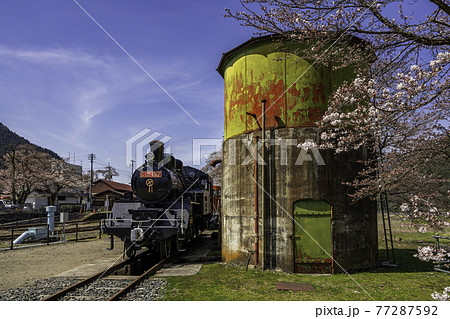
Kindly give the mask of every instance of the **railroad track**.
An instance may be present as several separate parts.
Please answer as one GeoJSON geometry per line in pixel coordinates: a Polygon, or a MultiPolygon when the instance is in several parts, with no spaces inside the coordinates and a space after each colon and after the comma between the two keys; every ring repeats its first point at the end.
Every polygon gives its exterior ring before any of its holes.
{"type": "Polygon", "coordinates": [[[125,296],[146,279],[151,276],[162,267],[166,260],[165,258],[139,276],[130,277],[130,279],[124,279],[122,276],[119,280],[110,275],[132,263],[149,256],[147,251],[146,251],[141,253],[131,260],[129,259],[111,267],[107,270],[98,273],[56,293],[41,300],[44,301],[52,301],[57,300],[61,301],[72,300],[103,300],[112,301],[119,300],[125,296]]]}

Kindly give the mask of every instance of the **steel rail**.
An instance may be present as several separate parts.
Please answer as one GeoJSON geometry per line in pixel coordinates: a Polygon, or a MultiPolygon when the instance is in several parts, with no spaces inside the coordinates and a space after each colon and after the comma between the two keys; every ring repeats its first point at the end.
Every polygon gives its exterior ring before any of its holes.
{"type": "Polygon", "coordinates": [[[124,296],[131,290],[146,279],[148,277],[152,275],[158,271],[163,265],[166,261],[166,259],[163,259],[140,276],[121,290],[107,300],[108,301],[116,301],[120,299],[120,298],[124,296]]]}
{"type": "Polygon", "coordinates": [[[70,292],[87,285],[102,277],[106,277],[107,276],[115,271],[119,270],[127,265],[128,265],[147,254],[148,254],[148,251],[143,251],[132,259],[127,259],[123,261],[116,265],[114,265],[109,268],[108,269],[95,274],[77,283],[43,299],[40,301],[54,301],[59,299],[63,297],[70,292]]]}

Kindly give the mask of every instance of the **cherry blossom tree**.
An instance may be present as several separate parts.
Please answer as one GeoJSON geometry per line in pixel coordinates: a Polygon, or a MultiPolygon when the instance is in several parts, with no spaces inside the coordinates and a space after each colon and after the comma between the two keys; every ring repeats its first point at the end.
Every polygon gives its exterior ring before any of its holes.
{"type": "MultiPolygon", "coordinates": [[[[252,27],[260,34],[270,33],[283,34],[286,38],[307,43],[308,51],[297,53],[303,58],[319,64],[333,64],[336,68],[352,66],[355,70],[354,81],[343,83],[330,97],[324,117],[317,124],[323,131],[319,148],[333,148],[337,152],[344,152],[364,146],[374,155],[356,179],[348,182],[356,191],[352,195],[355,200],[387,193],[391,203],[410,219],[437,229],[448,225],[450,214],[450,126],[450,4],[448,0],[407,1],[391,0],[241,0],[242,10],[234,11],[228,9],[225,15],[237,20],[244,26],[252,27]],[[355,36],[362,41],[349,46],[350,40],[355,43],[355,36]]],[[[424,250],[429,255],[430,249],[421,247],[417,256],[425,261],[424,250]]],[[[449,287],[442,294],[434,293],[433,298],[448,298],[449,287]]],[[[435,253],[433,258],[442,259],[447,252],[435,253]]]]}
{"type": "Polygon", "coordinates": [[[42,180],[40,186],[43,191],[47,194],[49,205],[56,205],[56,200],[59,193],[63,191],[69,191],[75,193],[82,193],[87,187],[86,180],[82,178],[82,175],[76,172],[76,169],[65,161],[52,158],[44,163],[42,180]]]}
{"type": "Polygon", "coordinates": [[[444,218],[448,217],[449,197],[448,183],[449,177],[441,167],[450,160],[449,120],[450,84],[448,75],[450,58],[450,6],[448,1],[434,0],[426,1],[425,12],[418,16],[413,15],[420,1],[372,0],[241,0],[243,11],[234,12],[228,9],[226,16],[236,19],[243,25],[255,28],[260,33],[271,33],[284,34],[286,38],[309,44],[307,51],[299,52],[302,58],[324,64],[333,62],[336,68],[353,66],[357,69],[354,81],[346,83],[336,90],[330,99],[327,112],[319,124],[324,130],[321,147],[332,147],[338,152],[350,150],[364,145],[377,155],[374,162],[368,162],[366,170],[353,182],[357,190],[353,196],[357,199],[368,196],[374,197],[385,191],[400,204],[405,203],[413,207],[412,199],[418,197],[430,203],[433,208],[427,211],[444,218]],[[346,45],[351,36],[356,36],[363,40],[355,45],[346,45]]]}
{"type": "MultiPolygon", "coordinates": [[[[423,261],[427,262],[431,261],[440,263],[438,262],[446,261],[446,263],[442,263],[442,267],[450,268],[450,264],[448,262],[450,259],[450,253],[444,249],[431,246],[418,247],[418,253],[413,255],[423,261]]],[[[445,287],[442,293],[435,292],[430,295],[435,300],[446,301],[450,301],[450,287],[445,287]]]]}
{"type": "Polygon", "coordinates": [[[4,168],[0,170],[0,193],[11,194],[11,198],[13,203],[17,203],[17,198],[15,186],[16,172],[16,162],[15,160],[16,156],[17,146],[15,146],[10,148],[12,149],[2,158],[3,166],[4,168]]]}
{"type": "Polygon", "coordinates": [[[435,292],[431,295],[433,299],[443,301],[450,301],[450,287],[446,287],[442,293],[435,292]]]}
{"type": "Polygon", "coordinates": [[[47,154],[37,151],[36,148],[31,145],[20,145],[9,152],[4,156],[3,161],[5,168],[0,171],[0,182],[3,192],[11,194],[14,202],[17,203],[23,204],[28,196],[35,190],[38,189],[42,180],[42,176],[40,172],[43,164],[50,156],[47,154]]]}
{"type": "Polygon", "coordinates": [[[17,202],[23,204],[29,195],[34,191],[42,191],[47,194],[50,205],[54,205],[58,194],[63,190],[69,190],[73,192],[79,192],[87,188],[86,181],[82,180],[81,175],[75,172],[74,167],[62,160],[53,158],[48,154],[37,151],[32,145],[23,145],[14,149],[5,155],[3,160],[5,168],[0,171],[0,184],[3,192],[12,194],[17,202]]]}
{"type": "Polygon", "coordinates": [[[218,185],[221,186],[222,184],[222,149],[220,149],[209,154],[206,159],[206,165],[200,169],[211,177],[213,178],[214,185],[218,185]]]}
{"type": "Polygon", "coordinates": [[[108,181],[112,181],[113,177],[119,176],[119,174],[117,170],[109,165],[102,169],[96,170],[94,173],[94,179],[95,181],[99,179],[99,175],[101,175],[103,178],[104,179],[108,181]]]}

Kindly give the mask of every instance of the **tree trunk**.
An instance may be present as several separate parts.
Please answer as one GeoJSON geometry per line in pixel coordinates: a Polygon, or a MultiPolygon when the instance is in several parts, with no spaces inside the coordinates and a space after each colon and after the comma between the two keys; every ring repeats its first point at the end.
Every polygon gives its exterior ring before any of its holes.
{"type": "Polygon", "coordinates": [[[53,206],[55,206],[56,202],[57,194],[51,194],[48,198],[48,205],[53,206]]]}
{"type": "Polygon", "coordinates": [[[18,193],[17,198],[17,203],[20,204],[25,204],[26,200],[31,193],[32,192],[28,190],[24,190],[24,191],[18,193]]]}

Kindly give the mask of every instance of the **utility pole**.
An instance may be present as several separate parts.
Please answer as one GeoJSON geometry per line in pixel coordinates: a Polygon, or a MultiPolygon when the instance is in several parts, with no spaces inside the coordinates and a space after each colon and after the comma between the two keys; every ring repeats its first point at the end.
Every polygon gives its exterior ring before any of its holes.
{"type": "Polygon", "coordinates": [[[92,195],[93,177],[93,162],[95,159],[95,154],[92,153],[88,155],[88,159],[89,159],[91,163],[90,170],[90,184],[89,201],[89,208],[93,207],[92,206],[93,201],[92,199],[92,195]]]}
{"type": "Polygon", "coordinates": [[[133,175],[134,171],[134,166],[135,160],[131,160],[131,175],[133,175]]]}
{"type": "Polygon", "coordinates": [[[106,168],[108,172],[107,177],[106,175],[106,180],[112,180],[112,176],[110,163],[108,160],[108,166],[106,168]]]}

